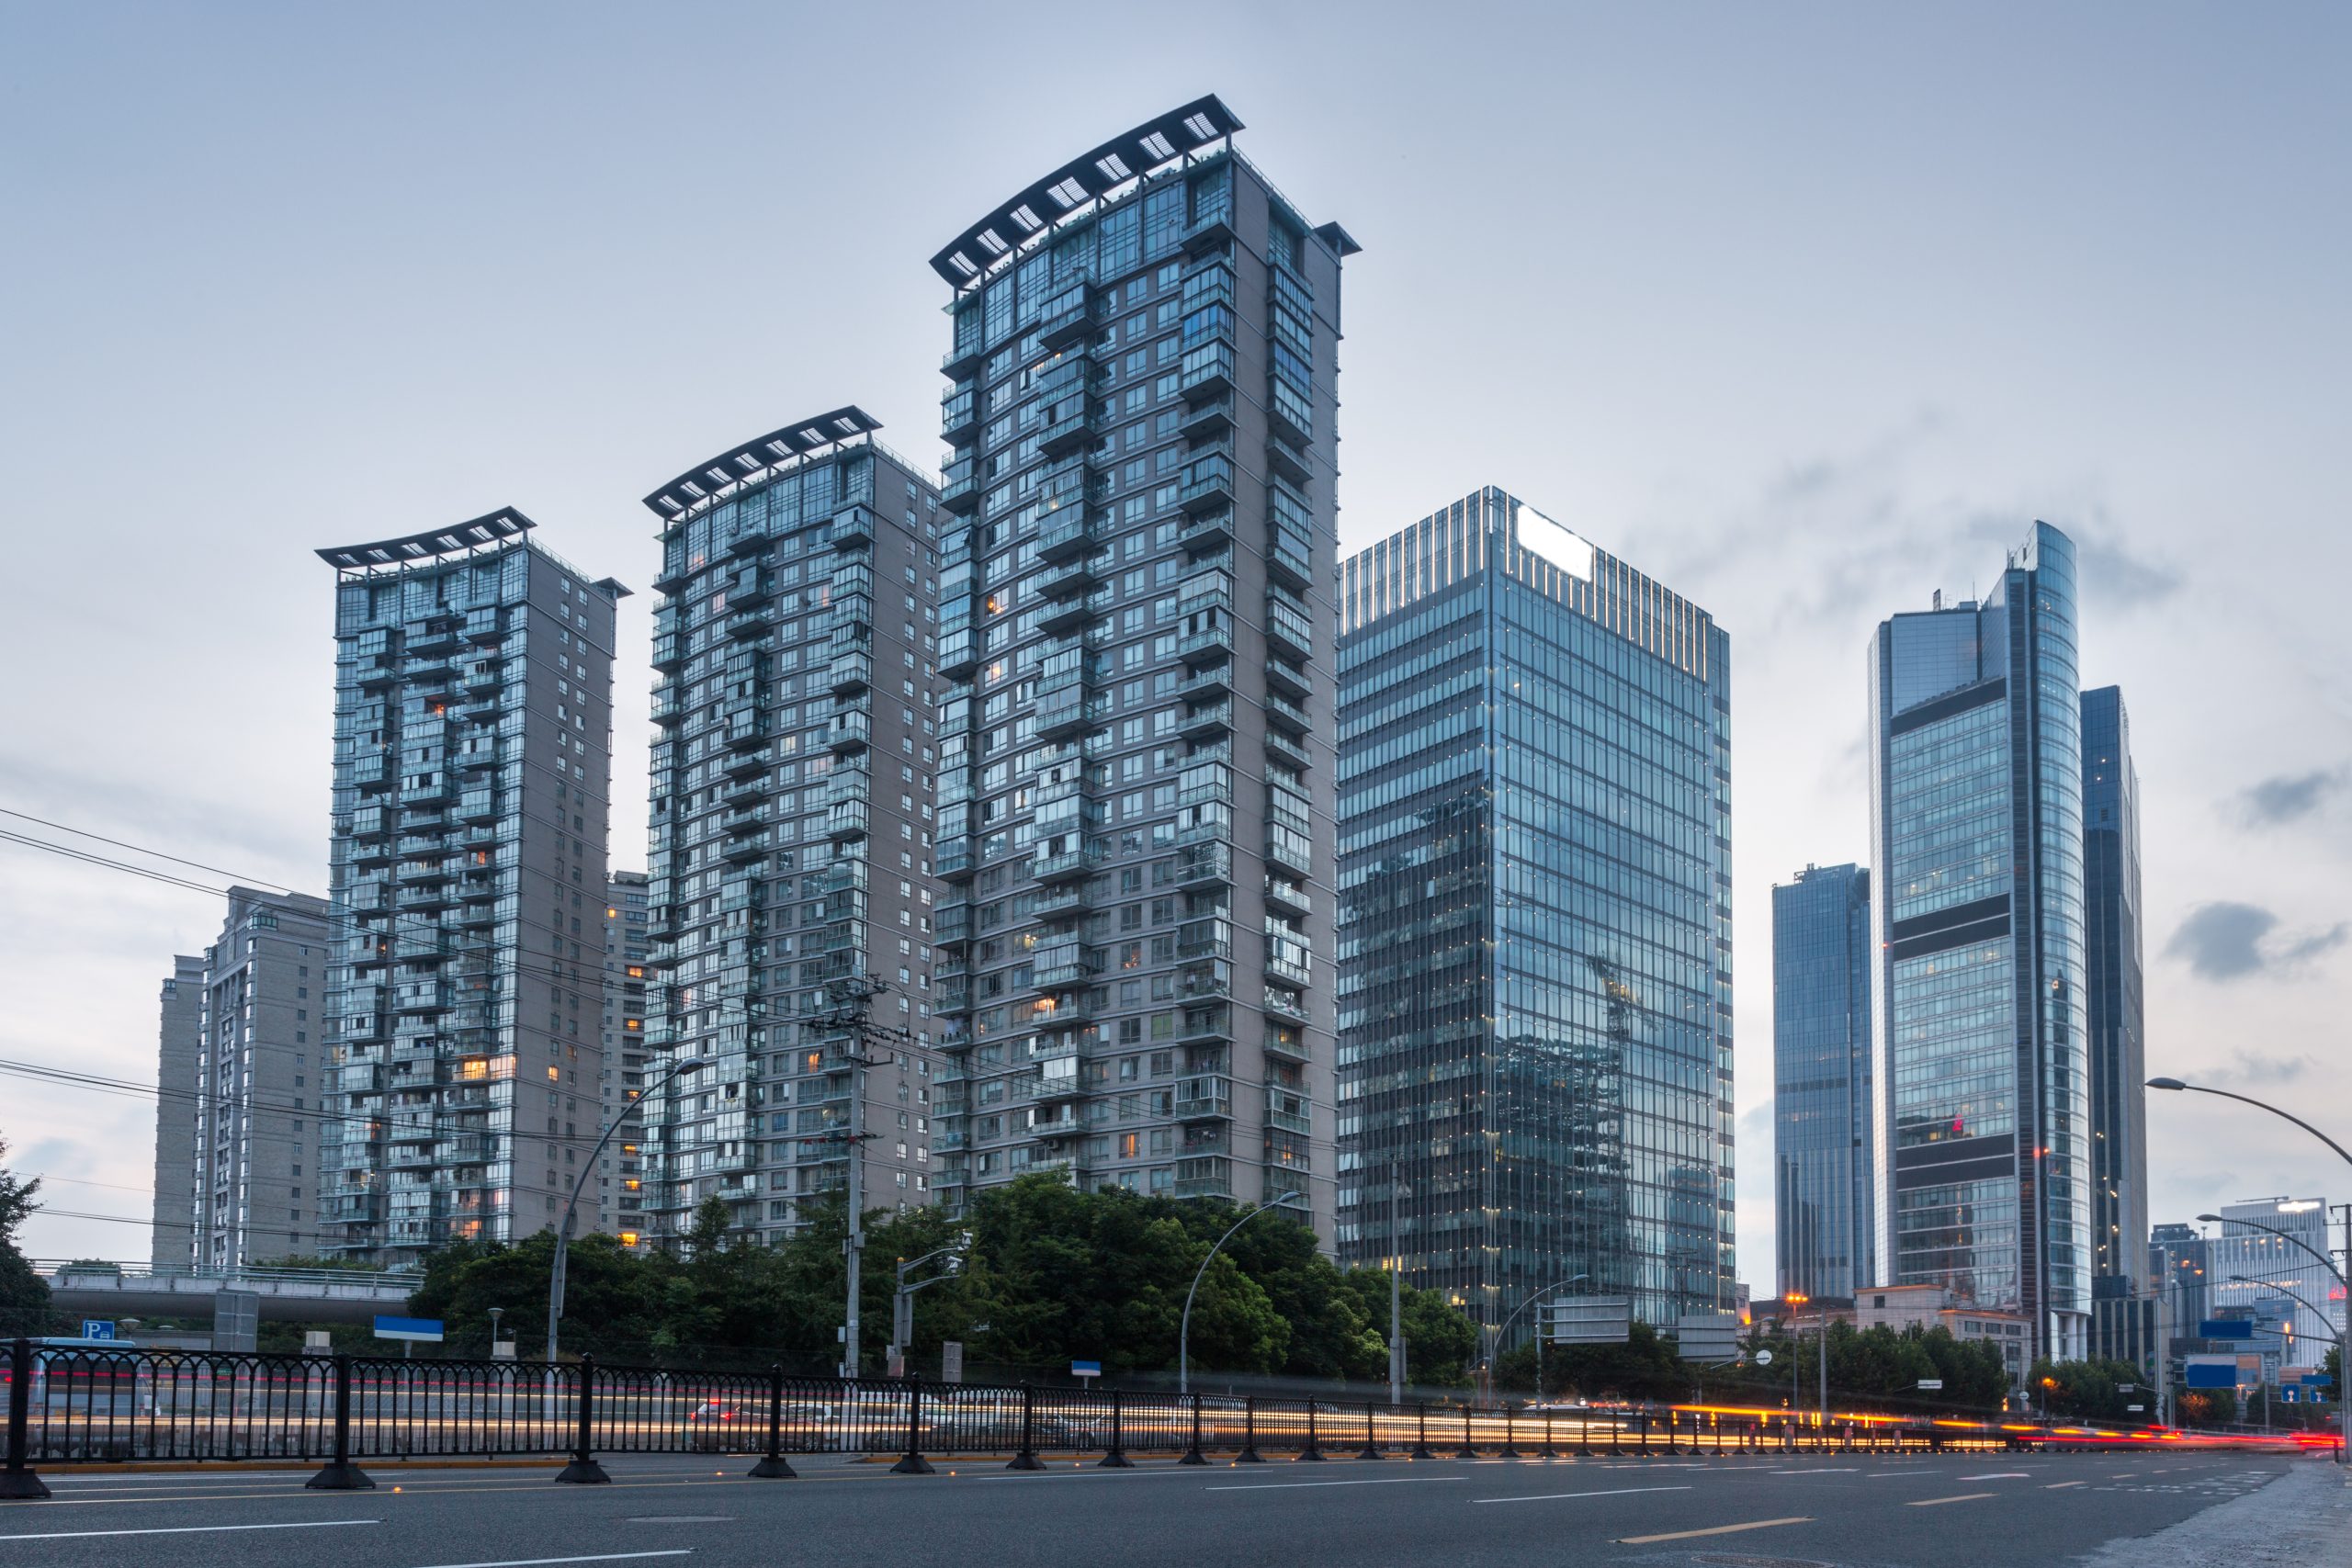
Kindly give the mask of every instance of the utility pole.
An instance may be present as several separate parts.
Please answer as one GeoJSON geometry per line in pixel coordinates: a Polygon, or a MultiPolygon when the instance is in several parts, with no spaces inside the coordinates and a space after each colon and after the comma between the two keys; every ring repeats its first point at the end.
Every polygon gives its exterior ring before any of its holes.
{"type": "Polygon", "coordinates": [[[888,988],[872,976],[855,976],[832,983],[833,1010],[805,1021],[803,1032],[830,1035],[845,1032],[851,1037],[841,1059],[851,1068],[849,1109],[846,1130],[803,1139],[803,1143],[843,1143],[847,1146],[845,1261],[846,1294],[839,1376],[853,1380],[859,1376],[862,1361],[860,1346],[863,1234],[863,1145],[870,1135],[865,1129],[863,1111],[865,1069],[876,1061],[865,1053],[876,1043],[889,1047],[912,1042],[907,1029],[876,1027],[867,1019],[873,998],[888,988]]]}

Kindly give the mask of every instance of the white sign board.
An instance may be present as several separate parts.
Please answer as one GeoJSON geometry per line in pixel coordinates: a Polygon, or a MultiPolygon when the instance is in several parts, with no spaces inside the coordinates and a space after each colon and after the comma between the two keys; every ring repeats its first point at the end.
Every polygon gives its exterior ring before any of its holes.
{"type": "Polygon", "coordinates": [[[1684,1361],[1727,1362],[1737,1359],[1740,1321],[1735,1313],[1684,1314],[1679,1318],[1677,1337],[1679,1355],[1684,1361]]]}
{"type": "Polygon", "coordinates": [[[1939,1392],[1944,1386],[1941,1379],[1921,1379],[1917,1382],[1917,1388],[1922,1391],[1939,1392]]]}
{"type": "Polygon", "coordinates": [[[1623,1296],[1586,1296],[1557,1299],[1546,1304],[1545,1311],[1550,1338],[1556,1344],[1623,1344],[1629,1339],[1631,1317],[1629,1298],[1623,1296]]]}

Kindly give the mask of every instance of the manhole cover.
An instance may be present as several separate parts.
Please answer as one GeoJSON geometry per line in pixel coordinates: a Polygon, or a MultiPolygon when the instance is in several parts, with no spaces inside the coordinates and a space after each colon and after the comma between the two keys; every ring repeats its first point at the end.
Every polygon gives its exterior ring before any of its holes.
{"type": "Polygon", "coordinates": [[[733,1522],[733,1516],[693,1515],[677,1516],[629,1516],[626,1522],[667,1525],[733,1522]]]}

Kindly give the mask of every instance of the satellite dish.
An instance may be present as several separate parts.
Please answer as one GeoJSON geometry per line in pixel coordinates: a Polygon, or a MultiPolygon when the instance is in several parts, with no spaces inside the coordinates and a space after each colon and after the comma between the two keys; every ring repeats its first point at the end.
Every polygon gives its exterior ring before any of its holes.
{"type": "Polygon", "coordinates": [[[1755,1354],[1755,1359],[1758,1365],[1770,1365],[1773,1359],[1773,1353],[1769,1349],[1759,1349],[1755,1354]]]}

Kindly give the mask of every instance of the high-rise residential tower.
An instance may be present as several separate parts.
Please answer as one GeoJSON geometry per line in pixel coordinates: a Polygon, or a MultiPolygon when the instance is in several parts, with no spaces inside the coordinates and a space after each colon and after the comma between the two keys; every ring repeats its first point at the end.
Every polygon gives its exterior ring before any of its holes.
{"type": "Polygon", "coordinates": [[[876,421],[847,406],[723,452],[646,498],[663,525],[654,642],[655,688],[649,889],[653,977],[646,1001],[645,1217],[650,1235],[675,1242],[708,1199],[723,1200],[737,1234],[776,1241],[803,1223],[803,1201],[843,1190],[860,1158],[863,1209],[926,1202],[933,1165],[932,938],[937,528],[935,482],[874,439],[876,421]],[[865,1048],[847,1024],[851,989],[871,987],[865,1048]],[[709,1065],[691,1077],[666,1077],[670,1065],[696,1057],[709,1065]]]}
{"type": "Polygon", "coordinates": [[[1819,1300],[1848,1300],[1875,1280],[1871,1199],[1871,971],[1874,968],[1871,934],[1870,873],[1863,867],[1806,867],[1792,882],[1772,888],[1775,1215],[1780,1291],[1819,1300]]]}
{"type": "Polygon", "coordinates": [[[1088,1185],[1288,1204],[1331,1235],[1332,1021],[1329,881],[1333,837],[1329,574],[1336,552],[1336,384],[1342,261],[1359,248],[1337,224],[1309,222],[1233,146],[1239,121],[1212,96],[1150,121],[1052,171],[974,224],[933,261],[953,290],[942,432],[949,444],[941,583],[940,1009],[951,1064],[935,1182],[952,1198],[1034,1171],[1088,1185]]]}
{"type": "Polygon", "coordinates": [[[2077,678],[2075,551],[2064,533],[2038,522],[1985,600],[1897,615],[1879,626],[1871,648],[1872,844],[1875,852],[1874,1174],[1879,1284],[1942,1284],[1966,1303],[2018,1311],[2033,1325],[2032,1356],[2076,1359],[2087,1353],[2094,1261],[2083,855],[2081,713],[2077,678]]]}
{"type": "Polygon", "coordinates": [[[311,896],[267,893],[237,886],[230,889],[222,931],[204,954],[193,1071],[197,1100],[191,1169],[197,1198],[190,1255],[198,1269],[226,1269],[314,1252],[320,1244],[321,1152],[332,1127],[322,1089],[327,1055],[328,984],[335,942],[326,902],[311,896]]]}
{"type": "Polygon", "coordinates": [[[195,1154],[198,1111],[198,1058],[201,1030],[204,960],[198,956],[175,954],[174,974],[162,981],[159,1010],[158,1089],[152,1201],[151,1264],[158,1269],[192,1266],[196,1195],[195,1154]]]}
{"type": "Polygon", "coordinates": [[[1498,489],[1487,488],[1346,559],[1340,574],[1340,947],[1341,1257],[1355,1262],[1399,1257],[1406,1280],[1455,1295],[1480,1322],[1498,1327],[1536,1292],[1579,1277],[1594,1293],[1630,1295],[1639,1318],[1670,1327],[1679,1314],[1729,1310],[1735,1301],[1728,639],[1705,611],[1498,489]]]}
{"type": "Polygon", "coordinates": [[[2082,694],[2085,935],[2092,1181],[2093,1354],[2153,1368],[2152,1313],[2147,1290],[2148,1214],[2138,785],[2131,752],[2128,716],[2120,688],[2109,686],[2082,694]]]}
{"type": "Polygon", "coordinates": [[[322,1125],[323,1250],[378,1262],[401,1263],[455,1238],[514,1240],[555,1224],[597,1133],[604,1052],[599,1032],[608,808],[611,680],[616,604],[628,591],[611,578],[593,581],[529,538],[531,520],[505,509],[447,529],[318,553],[336,569],[336,739],[331,869],[336,956],[327,1010],[340,1030],[328,1038],[327,1108],[339,1115],[322,1125]]]}
{"type": "Polygon", "coordinates": [[[602,1032],[605,1057],[601,1099],[605,1126],[627,1116],[599,1161],[597,1228],[627,1237],[641,1235],[644,1184],[643,1118],[635,1107],[644,1089],[648,1044],[645,1023],[650,957],[649,877],[642,872],[613,871],[607,877],[604,919],[605,957],[602,1032]]]}
{"type": "Polygon", "coordinates": [[[2208,1292],[2208,1241],[2194,1226],[2180,1222],[2154,1225],[2148,1249],[2148,1275],[2158,1292],[2165,1315],[2173,1325],[2171,1332],[2177,1337],[2192,1337],[2199,1321],[2210,1314],[2211,1301],[2208,1292]]]}

